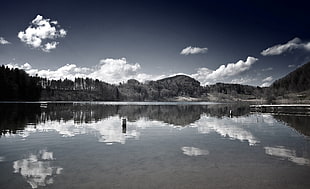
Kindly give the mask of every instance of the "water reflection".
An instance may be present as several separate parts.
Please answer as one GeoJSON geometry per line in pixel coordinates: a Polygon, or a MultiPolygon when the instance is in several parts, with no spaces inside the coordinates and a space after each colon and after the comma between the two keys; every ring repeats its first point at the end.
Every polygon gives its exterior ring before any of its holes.
{"type": "MultiPolygon", "coordinates": [[[[125,144],[126,140],[131,138],[134,139],[139,139],[140,135],[140,130],[149,127],[167,126],[175,128],[182,128],[184,127],[165,123],[161,121],[153,121],[146,118],[141,118],[138,120],[131,122],[126,121],[125,126],[123,120],[119,116],[113,116],[100,121],[81,124],[76,124],[73,120],[69,121],[48,121],[44,123],[39,123],[36,125],[30,125],[23,130],[23,131],[16,133],[24,138],[28,137],[31,133],[38,132],[44,132],[55,131],[64,137],[72,137],[77,135],[86,134],[94,135],[97,137],[99,142],[103,142],[109,144],[118,143],[125,144]]],[[[214,117],[210,117],[204,113],[200,119],[187,126],[192,127],[196,127],[199,133],[204,134],[215,132],[224,137],[234,140],[238,140],[242,142],[247,142],[251,146],[259,144],[260,142],[249,129],[249,124],[256,120],[252,116],[228,118],[228,117],[220,119],[214,117]]]]}
{"type": "MultiPolygon", "coordinates": [[[[36,125],[30,125],[17,134],[25,138],[29,136],[31,133],[40,132],[47,132],[54,131],[58,133],[64,137],[72,137],[77,135],[88,134],[93,135],[97,137],[99,142],[103,142],[109,144],[118,143],[125,144],[126,139],[131,139],[129,138],[138,139],[140,134],[135,128],[134,126],[129,128],[124,134],[121,125],[121,121],[118,116],[114,116],[97,122],[80,124],[76,124],[73,120],[69,121],[48,121],[44,123],[40,123],[36,125]]],[[[129,126],[134,123],[128,123],[129,126]]]]}
{"type": "Polygon", "coordinates": [[[264,147],[265,151],[265,153],[269,155],[274,156],[281,158],[286,159],[299,165],[310,165],[310,160],[306,158],[302,157],[298,157],[295,150],[291,150],[286,148],[282,146],[279,146],[275,147],[264,147]]]}
{"type": "Polygon", "coordinates": [[[309,125],[310,121],[310,116],[293,115],[287,116],[289,115],[273,115],[274,118],[280,121],[285,123],[291,127],[295,129],[299,132],[305,135],[306,136],[310,136],[310,129],[309,125]]]}
{"type": "Polygon", "coordinates": [[[37,123],[40,115],[41,114],[39,104],[11,103],[3,103],[5,104],[0,104],[0,138],[2,136],[1,135],[10,134],[16,134],[16,131],[21,130],[25,128],[27,124],[32,123],[37,123]]]}
{"type": "MultiPolygon", "coordinates": [[[[27,137],[30,133],[50,131],[55,131],[65,137],[71,137],[80,134],[96,133],[98,141],[110,144],[113,143],[119,143],[124,144],[127,138],[139,139],[140,133],[136,128],[143,128],[147,125],[161,125],[177,127],[187,127],[185,126],[197,127],[199,133],[205,133],[215,132],[230,139],[246,142],[251,146],[259,144],[260,140],[250,131],[250,125],[258,121],[258,116],[249,114],[249,107],[245,105],[238,106],[229,104],[221,105],[160,105],[156,106],[138,105],[106,105],[96,104],[50,103],[46,108],[40,108],[40,104],[29,104],[0,104],[0,122],[1,134],[4,135],[9,133],[18,134],[23,137],[27,137]],[[121,118],[126,118],[126,124],[122,122],[121,118]],[[230,116],[232,111],[233,117],[230,116]]],[[[275,118],[282,121],[288,122],[290,126],[297,128],[297,130],[307,134],[309,129],[304,120],[287,116],[274,115],[275,118]]],[[[261,115],[263,122],[272,125],[275,121],[272,115],[261,115]]]]}
{"type": "Polygon", "coordinates": [[[180,149],[184,152],[182,153],[189,156],[198,156],[205,155],[209,155],[209,151],[208,150],[204,150],[194,147],[183,147],[180,149]]]}
{"type": "Polygon", "coordinates": [[[251,116],[244,117],[238,118],[226,118],[218,119],[213,117],[203,116],[201,119],[190,125],[193,127],[197,127],[199,132],[202,133],[209,133],[213,131],[218,133],[219,134],[224,137],[227,137],[233,140],[238,140],[244,142],[244,141],[248,142],[248,144],[252,146],[253,145],[259,144],[260,142],[251,132],[247,130],[249,125],[247,124],[253,122],[253,117],[251,116]]]}
{"type": "MultiPolygon", "coordinates": [[[[123,105],[61,104],[52,103],[42,108],[37,104],[28,104],[5,106],[5,111],[0,103],[0,124],[1,128],[0,149],[0,158],[1,166],[6,166],[0,173],[6,177],[0,177],[0,186],[17,186],[21,182],[13,182],[23,177],[32,188],[47,186],[53,183],[53,187],[60,188],[67,186],[87,188],[124,188],[128,186],[135,188],[146,186],[152,181],[155,189],[161,186],[177,186],[189,188],[192,182],[200,182],[198,186],[207,186],[209,180],[214,180],[214,184],[209,188],[216,188],[217,184],[221,184],[223,179],[228,182],[236,182],[233,188],[243,188],[248,186],[248,181],[252,182],[252,186],[258,186],[262,180],[268,180],[267,184],[274,183],[274,178],[268,174],[276,174],[285,169],[290,176],[303,174],[303,178],[309,174],[310,163],[308,138],[300,134],[300,128],[309,126],[303,121],[309,119],[280,117],[273,115],[256,113],[251,115],[246,108],[233,105],[165,105],[151,106],[123,105]],[[61,167],[55,165],[54,153],[42,148],[42,144],[62,157],[61,167]],[[7,172],[12,172],[12,163],[15,177],[8,176],[7,172]],[[272,159],[279,159],[283,160],[280,165],[272,159]],[[297,128],[292,129],[284,124],[284,120],[288,125],[297,128]],[[292,162],[304,166],[291,166],[292,162]],[[240,175],[241,179],[236,181],[236,174],[240,175]],[[43,149],[34,153],[31,149],[43,149]],[[261,180],[251,179],[259,175],[261,180]],[[64,168],[66,174],[59,176],[64,168]],[[238,185],[240,180],[244,181],[243,185],[238,185]],[[69,148],[71,153],[66,153],[69,148]],[[230,116],[231,109],[233,117],[230,116]]],[[[279,180],[272,186],[278,186],[279,180]]],[[[287,177],[280,180],[285,182],[287,177]]],[[[303,183],[291,178],[298,183],[303,183]]]]}
{"type": "Polygon", "coordinates": [[[42,149],[44,150],[40,150],[37,154],[30,154],[27,158],[19,160],[13,162],[13,165],[14,173],[18,173],[22,175],[31,186],[33,188],[37,188],[40,186],[45,186],[53,183],[53,180],[54,176],[59,175],[63,169],[63,168],[59,167],[55,167],[50,164],[54,160],[53,156],[53,152],[49,152],[45,149],[42,149]]]}
{"type": "Polygon", "coordinates": [[[4,104],[0,104],[0,135],[10,134],[16,134],[16,131],[22,130],[30,124],[28,123],[34,124],[43,123],[51,121],[65,122],[73,120],[76,123],[90,123],[99,121],[113,116],[126,117],[128,121],[136,121],[142,118],[147,118],[150,120],[158,121],[179,126],[186,126],[200,119],[202,114],[204,114],[219,118],[224,117],[228,117],[231,109],[234,116],[241,116],[249,113],[249,109],[247,105],[242,106],[226,105],[148,105],[150,106],[144,105],[141,106],[137,105],[111,105],[91,104],[55,103],[49,103],[46,108],[40,108],[40,104],[32,103],[12,103],[14,104],[6,103],[4,104]]]}

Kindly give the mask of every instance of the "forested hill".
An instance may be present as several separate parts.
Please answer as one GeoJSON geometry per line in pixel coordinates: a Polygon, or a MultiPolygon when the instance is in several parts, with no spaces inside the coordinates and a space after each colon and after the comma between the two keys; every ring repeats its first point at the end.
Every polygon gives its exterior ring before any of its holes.
{"type": "Polygon", "coordinates": [[[31,77],[23,70],[15,69],[11,69],[2,65],[0,68],[0,100],[22,100],[26,101],[30,100],[39,100],[41,95],[41,87],[39,83],[40,78],[36,77],[31,77]]]}
{"type": "MultiPolygon", "coordinates": [[[[25,71],[17,69],[10,69],[4,66],[0,66],[0,100],[38,100],[89,101],[182,101],[186,100],[193,101],[214,101],[227,102],[249,100],[260,100],[264,99],[269,101],[273,100],[293,98],[290,96],[302,96],[298,94],[284,96],[283,93],[288,93],[304,91],[310,89],[310,62],[285,77],[273,83],[271,87],[265,88],[236,84],[232,84],[218,83],[213,85],[201,86],[199,81],[185,75],[178,75],[155,81],[149,81],[142,83],[134,79],[130,79],[126,82],[121,83],[118,85],[114,85],[101,81],[88,78],[77,78],[73,81],[67,79],[63,80],[49,80],[45,78],[34,77],[30,77],[25,71]]],[[[303,94],[303,96],[308,98],[309,94],[303,94]]]]}
{"type": "Polygon", "coordinates": [[[183,75],[177,75],[177,76],[165,78],[160,80],[154,81],[150,81],[143,83],[138,82],[137,80],[131,79],[124,83],[118,86],[119,91],[121,95],[121,100],[138,101],[161,101],[174,100],[173,98],[179,97],[179,96],[195,98],[200,98],[203,93],[203,88],[198,81],[190,77],[183,75]]]}
{"type": "Polygon", "coordinates": [[[310,89],[310,62],[298,68],[294,71],[290,73],[286,76],[274,82],[270,87],[274,94],[278,95],[287,94],[285,93],[300,92],[305,91],[310,89]]]}

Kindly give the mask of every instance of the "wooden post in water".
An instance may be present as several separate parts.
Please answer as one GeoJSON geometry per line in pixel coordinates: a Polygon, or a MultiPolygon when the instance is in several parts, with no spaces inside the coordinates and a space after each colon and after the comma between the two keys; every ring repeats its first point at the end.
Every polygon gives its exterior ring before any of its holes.
{"type": "Polygon", "coordinates": [[[126,118],[123,118],[122,121],[122,133],[126,133],[126,118]]]}

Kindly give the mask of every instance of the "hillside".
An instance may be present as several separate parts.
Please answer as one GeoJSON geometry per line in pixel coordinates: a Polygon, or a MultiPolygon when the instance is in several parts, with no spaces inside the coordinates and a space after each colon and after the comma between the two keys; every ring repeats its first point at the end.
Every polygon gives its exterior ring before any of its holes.
{"type": "Polygon", "coordinates": [[[63,80],[49,80],[45,78],[30,77],[22,70],[15,69],[11,70],[3,66],[1,67],[0,88],[3,92],[1,95],[1,100],[38,100],[85,101],[209,101],[224,102],[247,101],[257,101],[261,102],[265,100],[270,103],[310,103],[310,62],[297,69],[281,79],[277,80],[268,88],[264,88],[238,84],[217,83],[212,85],[201,86],[199,81],[185,75],[178,75],[154,81],[150,81],[142,83],[134,79],[130,79],[125,83],[121,83],[118,85],[114,85],[101,81],[88,78],[77,78],[73,81],[67,79],[63,80]],[[34,96],[33,92],[37,93],[34,96]]]}
{"type": "Polygon", "coordinates": [[[299,92],[305,91],[309,89],[310,89],[310,62],[300,67],[294,71],[290,73],[286,76],[274,82],[270,87],[274,92],[276,94],[281,95],[286,93],[299,92]]]}
{"type": "Polygon", "coordinates": [[[198,81],[190,77],[183,75],[179,75],[170,77],[155,81],[150,81],[145,83],[141,83],[136,80],[132,79],[128,80],[127,83],[122,84],[118,86],[121,96],[121,100],[138,101],[164,101],[171,100],[176,97],[183,96],[195,98],[200,98],[201,94],[202,87],[198,81]]]}
{"type": "Polygon", "coordinates": [[[276,81],[268,88],[267,95],[267,101],[271,103],[310,103],[310,62],[298,68],[284,77],[276,81]]]}

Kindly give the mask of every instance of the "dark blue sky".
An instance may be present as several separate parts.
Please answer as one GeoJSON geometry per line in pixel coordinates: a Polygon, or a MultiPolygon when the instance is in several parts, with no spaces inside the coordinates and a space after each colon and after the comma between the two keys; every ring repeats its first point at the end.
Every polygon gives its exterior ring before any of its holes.
{"type": "Polygon", "coordinates": [[[196,78],[204,84],[219,82],[229,82],[256,85],[268,84],[294,70],[297,66],[310,61],[310,31],[308,7],[306,1],[292,1],[288,3],[281,1],[201,1],[197,0],[189,1],[121,1],[117,0],[111,1],[18,1],[1,1],[0,24],[0,37],[9,44],[1,43],[0,48],[0,63],[26,67],[29,73],[54,78],[60,77],[89,76],[111,82],[118,82],[132,77],[141,80],[154,79],[179,73],[184,73],[196,78]],[[37,27],[30,23],[40,14],[43,20],[56,21],[55,27],[57,31],[52,38],[43,38],[39,46],[35,46],[18,37],[18,32],[24,32],[25,36],[27,27],[37,27]],[[196,47],[208,50],[202,51],[195,51],[187,55],[179,54],[185,47],[196,47]],[[43,45],[54,42],[56,46],[49,49],[43,45]],[[67,31],[64,36],[59,33],[60,29],[67,31]],[[265,53],[261,53],[268,48],[273,48],[265,53]],[[27,67],[25,63],[31,64],[32,68],[27,67]]]}

